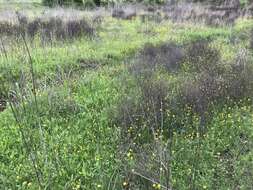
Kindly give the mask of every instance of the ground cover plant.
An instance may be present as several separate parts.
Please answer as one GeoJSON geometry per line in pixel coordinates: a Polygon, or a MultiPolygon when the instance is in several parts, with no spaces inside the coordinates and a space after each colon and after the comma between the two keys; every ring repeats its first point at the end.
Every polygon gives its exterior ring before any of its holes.
{"type": "MultiPolygon", "coordinates": [[[[247,190],[253,189],[253,112],[252,108],[253,78],[252,18],[243,14],[237,15],[232,24],[221,21],[214,25],[189,17],[174,19],[159,7],[142,5],[127,5],[111,8],[99,8],[95,10],[85,10],[65,8],[51,8],[22,3],[18,9],[17,4],[0,6],[0,189],[33,189],[142,190],[162,189],[167,190],[200,190],[205,189],[234,190],[238,189],[247,190]]],[[[163,7],[175,10],[186,10],[185,3],[169,5],[163,7]]],[[[247,7],[251,2],[244,2],[247,7]]]]}

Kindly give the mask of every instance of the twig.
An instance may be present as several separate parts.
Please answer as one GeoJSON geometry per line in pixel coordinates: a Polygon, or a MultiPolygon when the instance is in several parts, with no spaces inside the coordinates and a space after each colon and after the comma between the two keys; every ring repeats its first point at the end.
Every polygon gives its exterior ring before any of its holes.
{"type": "Polygon", "coordinates": [[[133,174],[138,176],[151,182],[155,184],[160,184],[161,188],[168,190],[173,190],[161,184],[153,179],[152,179],[141,174],[135,171],[132,171],[133,174]]]}

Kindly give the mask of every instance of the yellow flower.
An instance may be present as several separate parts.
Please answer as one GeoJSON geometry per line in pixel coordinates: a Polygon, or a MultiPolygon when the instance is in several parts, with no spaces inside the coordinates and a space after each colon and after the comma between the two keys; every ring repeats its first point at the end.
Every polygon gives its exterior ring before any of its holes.
{"type": "Polygon", "coordinates": [[[27,183],[27,181],[24,181],[22,184],[24,187],[27,183]]]}
{"type": "Polygon", "coordinates": [[[161,189],[161,185],[159,184],[154,184],[151,186],[155,189],[159,189],[157,190],[161,189]]]}
{"type": "Polygon", "coordinates": [[[96,186],[99,188],[103,187],[99,184],[96,186]]]}
{"type": "Polygon", "coordinates": [[[128,183],[127,182],[123,182],[123,186],[127,186],[128,183]]]}

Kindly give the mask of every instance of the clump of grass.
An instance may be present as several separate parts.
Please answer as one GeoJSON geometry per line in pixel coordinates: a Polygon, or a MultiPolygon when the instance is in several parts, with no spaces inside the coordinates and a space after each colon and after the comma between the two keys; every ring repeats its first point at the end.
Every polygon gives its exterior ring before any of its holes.
{"type": "Polygon", "coordinates": [[[71,116],[76,115],[81,112],[81,108],[80,107],[71,97],[71,95],[60,91],[55,90],[53,91],[49,91],[48,95],[44,97],[48,97],[45,99],[41,99],[41,105],[45,105],[43,106],[45,109],[46,110],[41,110],[42,113],[46,113],[48,118],[53,117],[61,117],[67,119],[67,118],[71,118],[71,116]],[[46,105],[48,105],[48,106],[44,106],[46,105]]]}

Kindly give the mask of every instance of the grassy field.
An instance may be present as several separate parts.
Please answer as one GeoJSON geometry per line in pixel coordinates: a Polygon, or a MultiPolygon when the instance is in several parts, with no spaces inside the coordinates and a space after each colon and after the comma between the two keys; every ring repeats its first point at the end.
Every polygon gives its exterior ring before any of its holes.
{"type": "Polygon", "coordinates": [[[144,22],[139,16],[128,21],[103,15],[101,21],[95,24],[93,13],[85,12],[84,14],[94,30],[91,36],[86,35],[60,40],[53,38],[48,41],[43,41],[39,32],[32,40],[28,35],[1,37],[0,78],[0,101],[7,102],[6,107],[0,114],[0,189],[49,189],[55,190],[59,189],[116,190],[122,189],[131,190],[168,189],[183,190],[200,190],[204,189],[235,190],[253,190],[253,112],[252,107],[253,73],[253,50],[251,46],[253,21],[249,19],[238,19],[234,25],[214,27],[189,22],[177,24],[163,18],[159,23],[155,18],[144,22]]]}

